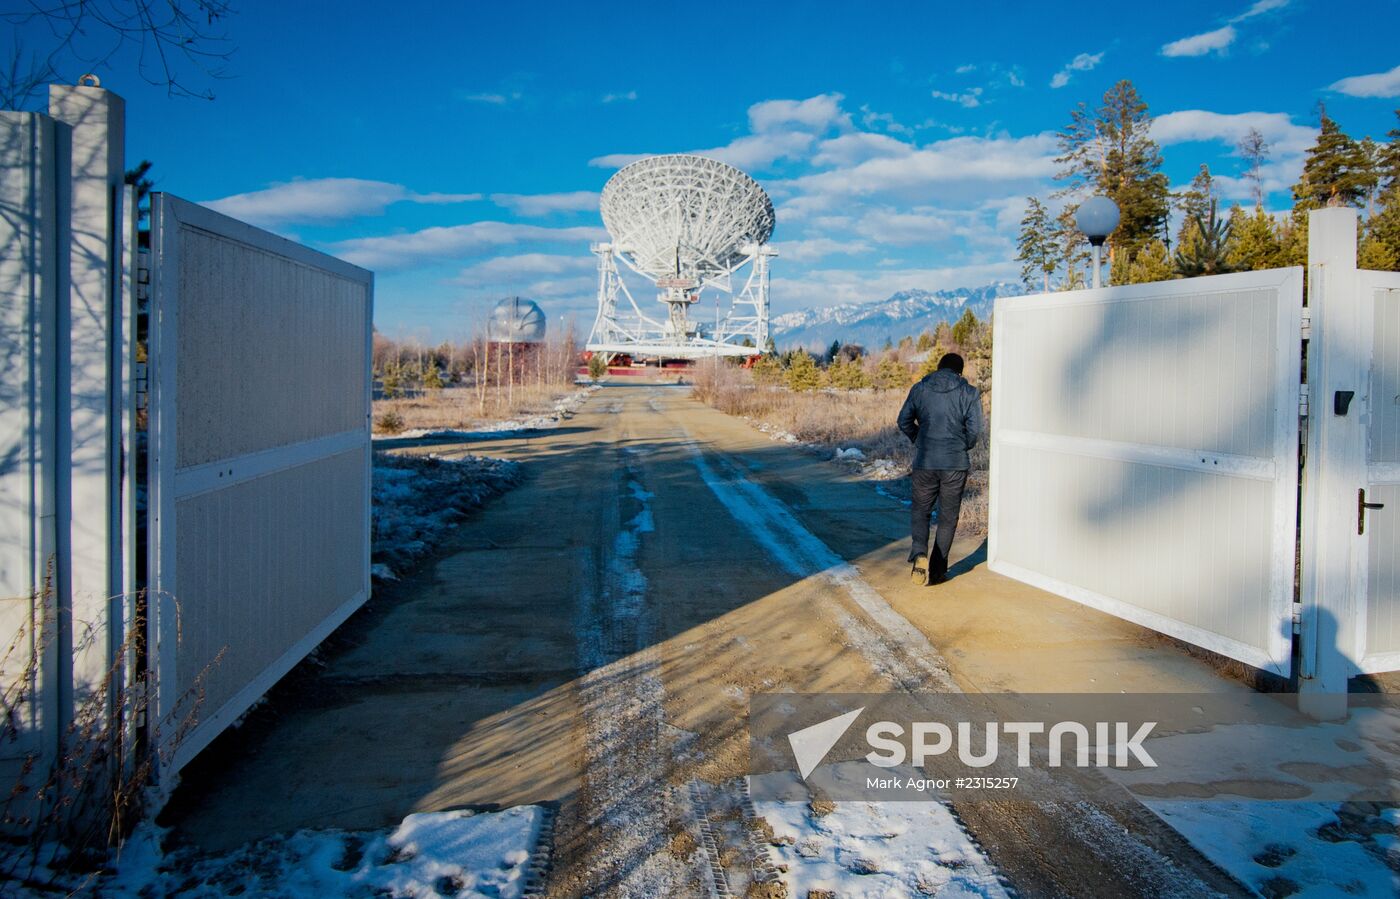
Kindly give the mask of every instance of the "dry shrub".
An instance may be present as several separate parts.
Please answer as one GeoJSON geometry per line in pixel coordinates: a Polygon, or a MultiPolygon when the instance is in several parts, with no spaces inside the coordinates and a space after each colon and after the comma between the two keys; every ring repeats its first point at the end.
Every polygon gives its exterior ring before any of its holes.
{"type": "Polygon", "coordinates": [[[510,388],[500,385],[491,385],[483,391],[471,386],[426,392],[419,396],[399,399],[378,399],[373,403],[376,432],[388,434],[411,429],[459,429],[468,430],[489,422],[551,413],[559,399],[577,389],[571,380],[560,383],[533,384],[516,384],[510,388]]]}
{"type": "MultiPolygon", "coordinates": [[[[870,462],[887,458],[906,474],[912,462],[912,445],[896,427],[896,420],[907,393],[904,388],[888,390],[823,390],[796,392],[781,386],[756,384],[750,372],[729,364],[707,360],[695,369],[694,394],[700,400],[728,414],[750,418],[770,431],[783,431],[825,453],[848,448],[858,448],[870,462]]],[[[984,430],[970,455],[971,469],[960,520],[959,533],[974,536],[986,533],[989,447],[990,391],[982,389],[984,430]]]]}

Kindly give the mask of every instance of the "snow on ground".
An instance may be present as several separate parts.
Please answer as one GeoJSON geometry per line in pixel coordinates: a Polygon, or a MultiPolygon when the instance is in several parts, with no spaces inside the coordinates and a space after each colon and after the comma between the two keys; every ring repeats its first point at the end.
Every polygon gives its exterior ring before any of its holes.
{"type": "Polygon", "coordinates": [[[545,813],[539,806],[521,806],[498,812],[451,811],[408,815],[396,828],[371,831],[307,830],[265,839],[216,856],[203,856],[186,849],[163,854],[160,847],[162,831],[146,823],[129,839],[114,864],[115,873],[101,878],[96,887],[103,896],[155,897],[177,895],[193,897],[327,897],[443,897],[508,899],[524,895],[531,851],[536,844],[545,813]]]}
{"type": "Polygon", "coordinates": [[[1266,897],[1328,897],[1332,896],[1389,897],[1400,895],[1400,842],[1395,833],[1400,821],[1400,808],[1377,808],[1372,803],[1354,803],[1339,807],[1336,803],[1265,801],[1184,802],[1164,801],[1144,803],[1215,863],[1266,897]]]}
{"type": "MultiPolygon", "coordinates": [[[[832,461],[846,464],[858,470],[864,478],[878,481],[907,477],[908,469],[893,460],[885,458],[868,459],[862,450],[856,447],[843,448],[837,447],[831,456],[832,461]]],[[[807,451],[822,454],[827,452],[826,447],[817,443],[801,441],[796,435],[749,416],[743,416],[743,420],[771,439],[798,446],[807,451]]]]}
{"type": "Polygon", "coordinates": [[[847,899],[895,899],[902,897],[1005,897],[1009,895],[979,848],[973,843],[945,804],[936,802],[885,802],[845,801],[825,803],[782,801],[757,801],[754,807],[772,828],[776,863],[787,868],[784,877],[790,897],[837,896],[847,899]]]}
{"type": "Polygon", "coordinates": [[[460,519],[491,497],[513,486],[519,480],[519,464],[511,461],[472,456],[446,459],[431,455],[402,455],[376,451],[373,468],[372,576],[379,579],[392,579],[410,569],[413,562],[431,550],[460,519]]]}
{"type": "Polygon", "coordinates": [[[392,434],[375,434],[372,439],[376,441],[402,440],[426,438],[469,439],[501,434],[505,432],[542,430],[555,427],[560,421],[568,418],[598,389],[598,385],[588,385],[556,401],[552,412],[540,415],[487,423],[476,429],[469,431],[454,429],[411,429],[392,434]]]}

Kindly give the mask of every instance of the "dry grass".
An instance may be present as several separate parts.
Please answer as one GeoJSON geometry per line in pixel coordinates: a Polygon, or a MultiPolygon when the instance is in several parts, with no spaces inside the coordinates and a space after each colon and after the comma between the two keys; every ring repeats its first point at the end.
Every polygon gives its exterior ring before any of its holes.
{"type": "MultiPolygon", "coordinates": [[[[894,425],[906,395],[906,390],[826,390],[795,392],[784,387],[756,385],[749,372],[729,365],[703,364],[696,370],[694,392],[697,398],[726,413],[749,418],[770,430],[791,433],[799,442],[817,448],[825,454],[852,447],[859,449],[870,463],[884,458],[894,463],[899,479],[891,482],[891,493],[908,499],[908,474],[912,460],[912,445],[894,425]]],[[[978,536],[986,534],[988,509],[987,476],[989,457],[989,436],[986,429],[971,454],[971,470],[960,518],[959,535],[978,536]]],[[[989,392],[983,391],[984,418],[989,421],[989,392]]],[[[871,470],[872,477],[882,476],[871,470]]]]}
{"type": "Polygon", "coordinates": [[[378,433],[393,433],[404,430],[421,429],[454,429],[469,430],[493,422],[550,413],[560,398],[579,389],[571,382],[538,384],[493,385],[480,392],[476,387],[450,387],[409,398],[375,400],[373,404],[374,429],[378,433]]]}

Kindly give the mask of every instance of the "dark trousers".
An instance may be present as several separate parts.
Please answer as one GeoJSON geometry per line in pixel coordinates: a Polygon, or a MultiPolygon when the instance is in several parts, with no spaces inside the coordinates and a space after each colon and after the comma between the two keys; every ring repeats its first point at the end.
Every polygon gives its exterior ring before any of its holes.
{"type": "Polygon", "coordinates": [[[949,553],[953,542],[968,472],[963,470],[914,469],[911,474],[912,488],[910,561],[920,554],[929,554],[930,578],[936,582],[946,577],[949,553]],[[937,530],[932,553],[929,549],[930,517],[936,500],[938,504],[937,530]]]}

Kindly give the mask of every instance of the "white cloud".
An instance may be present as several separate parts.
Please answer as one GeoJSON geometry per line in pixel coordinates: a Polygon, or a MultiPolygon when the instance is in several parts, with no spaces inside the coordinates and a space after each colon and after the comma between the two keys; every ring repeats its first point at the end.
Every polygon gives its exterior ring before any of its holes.
{"type": "Polygon", "coordinates": [[[851,127],[850,116],[841,109],[842,93],[817,95],[800,101],[783,99],[763,101],[749,106],[748,115],[751,131],[760,133],[786,127],[794,127],[821,133],[833,127],[846,129],[851,127]]]}
{"type": "Polygon", "coordinates": [[[1089,71],[1095,68],[1103,59],[1104,51],[1095,54],[1085,53],[1079,53],[1062,69],[1053,76],[1049,87],[1057,89],[1068,85],[1074,71],[1089,71]]]}
{"type": "Polygon", "coordinates": [[[1339,80],[1328,86],[1330,90],[1356,97],[1375,98],[1387,98],[1400,96],[1400,65],[1388,71],[1371,74],[1347,77],[1339,80]]]}
{"type": "Polygon", "coordinates": [[[863,240],[840,240],[827,237],[811,238],[776,242],[775,246],[779,253],[779,257],[786,262],[797,263],[809,263],[831,255],[860,254],[870,252],[871,246],[863,240]]]}
{"type": "MultiPolygon", "coordinates": [[[[514,256],[499,256],[468,266],[461,270],[452,281],[464,287],[510,287],[551,274],[582,274],[593,271],[599,263],[588,252],[571,255],[560,253],[520,253],[514,256]]],[[[585,278],[581,288],[579,283],[574,283],[574,293],[588,293],[589,281],[585,278]]]]}
{"type": "Polygon", "coordinates": [[[862,105],[860,109],[862,124],[869,129],[880,127],[891,133],[913,136],[915,130],[898,122],[892,114],[876,112],[867,105],[862,105]]]}
{"type": "Polygon", "coordinates": [[[495,221],[483,221],[463,225],[431,228],[409,233],[344,240],[332,245],[331,252],[347,261],[372,269],[390,269],[407,267],[417,263],[468,256],[498,247],[526,243],[588,242],[607,239],[605,230],[599,227],[552,228],[543,226],[495,221]]]}
{"type": "MultiPolygon", "coordinates": [[[[709,157],[745,170],[760,170],[783,158],[794,158],[804,155],[817,140],[813,134],[797,131],[770,131],[738,138],[723,146],[704,149],[685,151],[691,154],[709,157]]],[[[594,158],[588,161],[590,166],[602,168],[618,168],[655,154],[649,153],[617,153],[594,158]]]]}
{"type": "Polygon", "coordinates": [[[634,89],[626,92],[612,93],[607,93],[602,96],[601,101],[606,104],[622,101],[635,101],[637,98],[637,93],[634,89]]]}
{"type": "Polygon", "coordinates": [[[937,90],[932,90],[931,95],[935,98],[957,103],[967,108],[977,108],[980,104],[980,99],[983,89],[979,87],[973,87],[964,92],[945,92],[937,90]]]}
{"type": "Polygon", "coordinates": [[[268,227],[293,223],[326,222],[382,214],[389,205],[400,202],[427,204],[459,203],[482,199],[480,194],[414,193],[401,184],[353,178],[323,178],[292,181],[273,185],[261,190],[233,195],[203,203],[209,208],[256,225],[268,227]]]}
{"type": "MultiPolygon", "coordinates": [[[[746,170],[761,170],[781,159],[800,157],[809,151],[820,135],[834,128],[845,131],[853,128],[849,114],[841,109],[842,94],[822,94],[802,100],[779,99],[763,101],[750,106],[748,112],[751,134],[740,137],[723,146],[686,152],[712,158],[746,170]]],[[[616,168],[653,154],[647,153],[616,153],[593,158],[588,165],[603,168],[616,168]]]]}
{"type": "Polygon", "coordinates": [[[1251,112],[1227,114],[1203,110],[1183,110],[1162,115],[1155,118],[1152,125],[1152,137],[1164,146],[1191,141],[1218,141],[1234,146],[1252,129],[1259,131],[1271,145],[1271,152],[1275,155],[1302,154],[1314,143],[1317,132],[1312,127],[1295,124],[1286,113],[1251,112]]]}
{"type": "Polygon", "coordinates": [[[978,67],[974,64],[964,64],[959,66],[955,70],[955,74],[967,74],[975,71],[978,67]]]}
{"type": "Polygon", "coordinates": [[[647,153],[615,153],[589,159],[588,166],[603,168],[619,168],[646,157],[655,154],[647,153]]]}
{"type": "Polygon", "coordinates": [[[820,143],[810,161],[814,166],[850,166],[874,157],[907,155],[915,149],[909,144],[887,135],[872,132],[856,131],[825,140],[820,143]]]}
{"type": "Polygon", "coordinates": [[[1256,16],[1285,7],[1289,4],[1290,0],[1256,0],[1245,12],[1229,20],[1232,23],[1238,23],[1256,16]]]}
{"type": "Polygon", "coordinates": [[[1168,57],[1188,57],[1201,56],[1213,52],[1221,54],[1236,40],[1237,33],[1233,25],[1227,25],[1222,28],[1173,41],[1162,46],[1161,54],[1168,57]]]}
{"type": "Polygon", "coordinates": [[[491,201],[497,205],[509,209],[519,215],[530,217],[542,216],[557,212],[586,211],[598,208],[599,194],[593,191],[574,191],[557,193],[528,195],[503,193],[497,193],[490,196],[491,201]]]}
{"type": "Polygon", "coordinates": [[[460,95],[463,100],[470,102],[492,105],[504,105],[522,98],[522,93],[518,91],[512,91],[507,93],[495,92],[484,92],[464,93],[460,95]]]}
{"type": "Polygon", "coordinates": [[[1021,181],[1053,176],[1057,142],[1052,132],[1019,138],[1005,136],[993,138],[957,137],[936,142],[902,156],[870,159],[853,167],[803,176],[785,183],[804,193],[818,193],[842,196],[861,196],[901,191],[953,182],[1021,181]]]}

